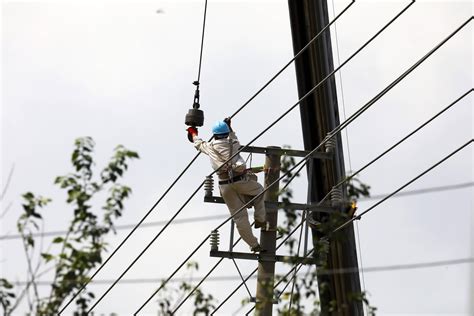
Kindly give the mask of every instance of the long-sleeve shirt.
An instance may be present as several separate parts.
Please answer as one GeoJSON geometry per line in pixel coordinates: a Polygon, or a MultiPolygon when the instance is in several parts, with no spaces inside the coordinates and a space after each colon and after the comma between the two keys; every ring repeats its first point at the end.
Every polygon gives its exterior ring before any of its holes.
{"type": "MultiPolygon", "coordinates": [[[[228,160],[233,155],[240,150],[240,143],[237,138],[235,132],[230,132],[228,137],[223,139],[215,139],[209,142],[203,140],[195,135],[193,139],[195,148],[199,151],[209,156],[212,168],[216,170],[228,160]]],[[[220,179],[227,179],[231,173],[235,176],[244,172],[246,168],[246,163],[239,153],[233,157],[231,162],[229,162],[217,172],[220,179]]]]}

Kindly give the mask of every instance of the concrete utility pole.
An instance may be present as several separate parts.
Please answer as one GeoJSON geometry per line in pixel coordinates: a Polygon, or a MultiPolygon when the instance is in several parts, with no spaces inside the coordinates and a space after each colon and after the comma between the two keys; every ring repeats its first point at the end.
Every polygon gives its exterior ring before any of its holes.
{"type": "MultiPolygon", "coordinates": [[[[271,316],[273,307],[273,293],[275,270],[275,261],[263,261],[259,260],[257,280],[256,301],[256,315],[263,316],[271,316]]],[[[265,249],[265,254],[274,255],[276,246],[276,231],[278,215],[278,209],[276,205],[273,207],[266,206],[266,219],[269,223],[270,230],[266,231],[262,229],[260,235],[260,242],[263,249],[265,249]]],[[[265,175],[265,188],[278,179],[280,175],[280,154],[266,154],[265,166],[269,168],[265,175]]],[[[265,201],[278,202],[279,183],[277,183],[264,194],[265,201]]],[[[281,148],[279,147],[267,147],[270,148],[281,148]]]]}
{"type": "MultiPolygon", "coordinates": [[[[333,77],[316,90],[311,96],[301,103],[300,108],[305,150],[311,150],[321,143],[327,134],[340,124],[339,119],[335,81],[333,77]]],[[[350,299],[347,295],[361,292],[359,274],[334,274],[336,275],[319,276],[318,281],[322,315],[348,315],[352,316],[363,315],[362,303],[350,299]],[[330,302],[335,302],[338,312],[334,313],[329,312],[330,302]],[[329,289],[323,290],[322,284],[329,285],[329,289]]],[[[295,61],[298,91],[300,98],[325,78],[334,69],[330,34],[327,30],[311,47],[295,61]]],[[[325,26],[329,23],[327,4],[327,0],[289,0],[289,11],[294,50],[295,54],[302,48],[325,26]]],[[[319,202],[345,174],[341,138],[339,134],[336,138],[336,147],[333,161],[312,160],[312,167],[308,169],[308,202],[319,202]]],[[[327,269],[352,268],[358,267],[353,226],[350,224],[342,231],[340,241],[331,240],[327,263],[327,269]]],[[[315,221],[324,222],[327,215],[314,213],[309,215],[315,221]]],[[[313,228],[313,240],[320,238],[320,233],[313,228]]]]}

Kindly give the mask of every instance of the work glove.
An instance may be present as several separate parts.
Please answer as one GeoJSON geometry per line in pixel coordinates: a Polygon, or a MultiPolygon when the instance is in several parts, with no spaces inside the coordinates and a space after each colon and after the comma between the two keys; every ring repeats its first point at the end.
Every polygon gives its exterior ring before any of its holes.
{"type": "Polygon", "coordinates": [[[223,120],[228,126],[231,132],[232,130],[231,123],[231,119],[232,118],[228,117],[223,120]]]}
{"type": "Polygon", "coordinates": [[[198,135],[198,129],[195,127],[190,127],[186,129],[187,131],[187,135],[188,139],[190,142],[194,142],[193,137],[198,135]]]}

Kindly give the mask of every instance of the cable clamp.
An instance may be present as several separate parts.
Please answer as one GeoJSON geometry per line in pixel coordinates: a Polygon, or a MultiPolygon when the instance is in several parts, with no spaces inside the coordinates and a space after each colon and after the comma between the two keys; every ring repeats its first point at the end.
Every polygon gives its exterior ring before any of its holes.
{"type": "Polygon", "coordinates": [[[193,108],[195,109],[199,109],[200,105],[199,100],[200,96],[199,85],[200,85],[199,81],[194,81],[193,84],[194,85],[196,86],[195,94],[194,95],[193,108]]]}

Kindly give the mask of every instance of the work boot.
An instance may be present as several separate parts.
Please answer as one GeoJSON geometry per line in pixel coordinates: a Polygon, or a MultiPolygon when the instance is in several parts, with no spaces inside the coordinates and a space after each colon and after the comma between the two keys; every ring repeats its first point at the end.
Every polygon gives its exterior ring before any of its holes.
{"type": "Polygon", "coordinates": [[[255,222],[254,226],[256,229],[261,228],[263,230],[268,230],[269,228],[269,222],[265,221],[261,222],[262,221],[255,220],[255,222]]]}
{"type": "Polygon", "coordinates": [[[264,251],[262,247],[261,248],[260,244],[258,244],[256,245],[252,247],[251,246],[251,251],[254,252],[262,252],[264,251]]]}

